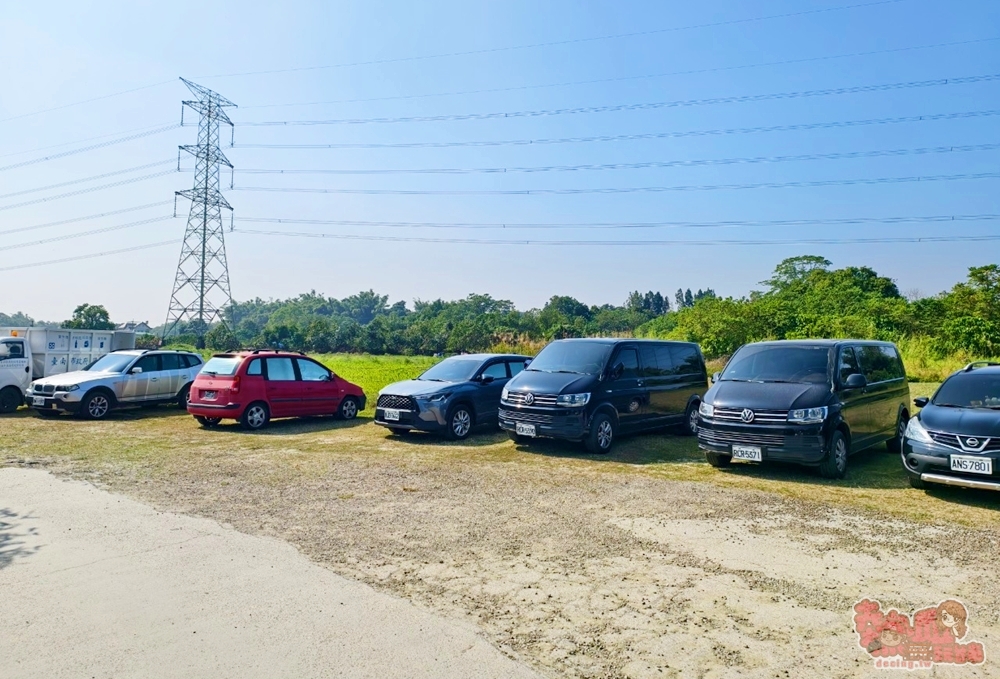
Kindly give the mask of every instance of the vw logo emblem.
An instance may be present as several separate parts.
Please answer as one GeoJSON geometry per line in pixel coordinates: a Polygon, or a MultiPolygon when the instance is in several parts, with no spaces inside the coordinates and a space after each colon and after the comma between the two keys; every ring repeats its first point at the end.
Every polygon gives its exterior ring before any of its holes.
{"type": "Polygon", "coordinates": [[[751,423],[754,421],[755,415],[753,411],[747,408],[742,411],[740,416],[743,423],[751,423]]]}
{"type": "Polygon", "coordinates": [[[533,404],[535,399],[534,395],[531,393],[527,393],[524,398],[524,403],[529,406],[533,404]]]}
{"type": "Polygon", "coordinates": [[[978,448],[980,445],[980,441],[976,438],[969,438],[964,442],[968,448],[978,448]]]}

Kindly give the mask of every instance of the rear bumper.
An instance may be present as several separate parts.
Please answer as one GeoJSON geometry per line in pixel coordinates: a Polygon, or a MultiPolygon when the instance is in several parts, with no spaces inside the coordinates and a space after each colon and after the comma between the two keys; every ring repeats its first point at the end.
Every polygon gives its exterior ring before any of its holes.
{"type": "Polygon", "coordinates": [[[786,425],[759,426],[720,425],[701,419],[699,423],[698,436],[698,448],[707,451],[731,456],[733,445],[753,446],[761,448],[762,461],[778,461],[809,465],[819,464],[825,457],[829,448],[829,441],[823,430],[823,425],[808,425],[791,427],[786,425]]]}
{"type": "Polygon", "coordinates": [[[516,427],[518,423],[535,426],[536,436],[575,441],[579,441],[585,438],[588,432],[589,424],[589,419],[585,410],[578,409],[521,408],[517,409],[502,406],[499,411],[499,427],[508,432],[516,433],[516,427]]]}
{"type": "Polygon", "coordinates": [[[215,404],[197,403],[188,402],[187,409],[190,415],[211,418],[226,418],[239,419],[242,413],[242,405],[238,403],[215,404]]]}

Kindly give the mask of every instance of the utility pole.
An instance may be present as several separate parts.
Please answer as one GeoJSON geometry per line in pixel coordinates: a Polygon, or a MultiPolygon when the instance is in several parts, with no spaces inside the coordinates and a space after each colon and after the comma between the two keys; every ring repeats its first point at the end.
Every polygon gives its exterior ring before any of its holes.
{"type": "MultiPolygon", "coordinates": [[[[199,112],[198,141],[196,145],[182,145],[179,149],[194,156],[196,162],[193,189],[175,192],[175,213],[177,195],[189,199],[191,203],[185,234],[162,338],[166,339],[181,322],[187,322],[198,337],[198,347],[204,348],[206,333],[212,323],[225,323],[224,312],[232,303],[221,210],[233,210],[220,192],[220,167],[224,165],[232,169],[232,165],[222,152],[219,145],[220,122],[233,126],[224,109],[237,106],[217,93],[185,79],[180,78],[197,99],[183,101],[182,121],[184,106],[199,112]]],[[[181,165],[178,153],[178,170],[181,165]]]]}

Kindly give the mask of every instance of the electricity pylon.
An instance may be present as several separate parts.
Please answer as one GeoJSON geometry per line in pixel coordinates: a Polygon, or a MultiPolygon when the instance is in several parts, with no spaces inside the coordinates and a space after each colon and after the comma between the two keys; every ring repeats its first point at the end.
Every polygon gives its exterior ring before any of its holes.
{"type": "Polygon", "coordinates": [[[196,159],[193,189],[175,192],[175,205],[177,195],[191,200],[189,215],[163,334],[164,339],[183,321],[199,337],[199,348],[203,348],[205,335],[211,324],[225,321],[224,310],[232,304],[229,274],[225,248],[222,209],[233,210],[220,192],[220,166],[234,167],[219,148],[220,122],[233,126],[224,109],[237,106],[217,93],[185,79],[180,78],[197,99],[183,101],[183,105],[199,112],[198,144],[179,146],[180,150],[191,154],[196,159]]]}

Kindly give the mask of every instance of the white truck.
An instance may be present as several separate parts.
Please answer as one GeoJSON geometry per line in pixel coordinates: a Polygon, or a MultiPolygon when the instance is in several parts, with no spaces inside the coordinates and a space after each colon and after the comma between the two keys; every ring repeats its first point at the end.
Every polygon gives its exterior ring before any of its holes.
{"type": "Polygon", "coordinates": [[[108,330],[90,330],[35,328],[14,328],[0,327],[0,413],[11,413],[24,403],[24,394],[32,381],[45,377],[80,370],[111,351],[135,348],[135,335],[134,331],[108,330]]]}

